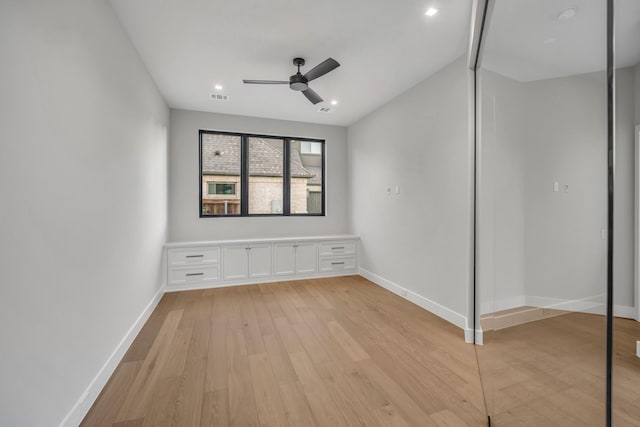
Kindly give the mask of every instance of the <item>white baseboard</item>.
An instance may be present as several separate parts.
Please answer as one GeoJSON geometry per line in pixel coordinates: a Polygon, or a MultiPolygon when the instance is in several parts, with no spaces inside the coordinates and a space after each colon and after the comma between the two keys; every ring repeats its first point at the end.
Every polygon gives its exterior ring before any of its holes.
{"type": "Polygon", "coordinates": [[[467,340],[467,318],[460,314],[438,303],[405,288],[380,276],[362,268],[359,268],[359,274],[374,283],[402,297],[428,311],[459,327],[464,331],[465,337],[465,341],[472,342],[473,334],[469,332],[471,340],[467,340]]]}
{"type": "Polygon", "coordinates": [[[579,299],[567,299],[548,297],[544,297],[528,295],[526,297],[526,305],[536,307],[560,310],[598,314],[602,314],[606,313],[606,294],[599,294],[597,295],[591,296],[579,299]]]}
{"type": "Polygon", "coordinates": [[[492,313],[500,311],[507,310],[514,308],[519,307],[526,305],[526,295],[518,295],[510,297],[503,298],[493,301],[484,301],[480,303],[481,310],[481,314],[492,313]]]}
{"type": "Polygon", "coordinates": [[[464,334],[465,342],[468,343],[474,343],[474,334],[473,329],[467,328],[464,329],[464,334]]]}
{"type": "Polygon", "coordinates": [[[637,311],[635,307],[631,306],[614,305],[614,315],[615,317],[619,317],[633,319],[638,320],[636,319],[637,315],[637,311]]]}
{"type": "Polygon", "coordinates": [[[59,427],[75,427],[79,425],[86,415],[122,359],[135,338],[159,302],[165,290],[163,284],[133,324],[119,343],[81,396],[59,425],[59,427]]]}

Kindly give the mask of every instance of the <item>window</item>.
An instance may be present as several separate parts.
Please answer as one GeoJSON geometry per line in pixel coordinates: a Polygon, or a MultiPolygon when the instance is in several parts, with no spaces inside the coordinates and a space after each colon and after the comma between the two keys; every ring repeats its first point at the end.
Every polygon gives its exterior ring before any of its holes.
{"type": "Polygon", "coordinates": [[[206,133],[201,135],[200,147],[201,153],[201,197],[200,208],[201,216],[236,216],[241,214],[241,198],[242,188],[240,172],[241,168],[241,158],[242,138],[235,135],[206,133]]]}
{"type": "Polygon", "coordinates": [[[208,194],[213,195],[213,194],[218,195],[236,195],[236,183],[224,183],[208,182],[208,194]]]}
{"type": "Polygon", "coordinates": [[[216,132],[212,131],[200,131],[200,217],[237,216],[263,216],[284,215],[321,216],[325,214],[325,177],[324,158],[325,146],[323,140],[216,132]]]}
{"type": "Polygon", "coordinates": [[[290,165],[289,169],[290,173],[290,209],[292,214],[322,214],[323,210],[323,142],[290,140],[290,165]]]}

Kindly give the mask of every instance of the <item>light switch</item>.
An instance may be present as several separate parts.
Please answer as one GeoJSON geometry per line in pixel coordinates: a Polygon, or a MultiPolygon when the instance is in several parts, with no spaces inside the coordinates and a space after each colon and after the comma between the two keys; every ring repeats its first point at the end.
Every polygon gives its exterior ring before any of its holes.
{"type": "Polygon", "coordinates": [[[395,188],[395,194],[400,194],[400,189],[398,185],[396,185],[395,188]]]}
{"type": "Polygon", "coordinates": [[[391,195],[392,191],[391,187],[387,187],[386,189],[386,193],[387,195],[391,195]]]}
{"type": "Polygon", "coordinates": [[[570,185],[566,184],[564,186],[564,192],[567,193],[569,192],[569,186],[570,185]]]}
{"type": "Polygon", "coordinates": [[[553,190],[554,192],[558,192],[559,190],[559,182],[555,181],[553,185],[553,190]]]}

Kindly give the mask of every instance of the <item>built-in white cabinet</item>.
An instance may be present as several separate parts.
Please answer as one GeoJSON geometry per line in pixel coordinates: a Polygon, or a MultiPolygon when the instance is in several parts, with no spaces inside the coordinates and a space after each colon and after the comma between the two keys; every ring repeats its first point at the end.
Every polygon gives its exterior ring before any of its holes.
{"type": "Polygon", "coordinates": [[[278,243],[274,245],[274,276],[283,276],[295,274],[295,255],[296,249],[293,243],[278,243]]]}
{"type": "Polygon", "coordinates": [[[233,245],[224,247],[224,280],[248,279],[248,263],[249,255],[248,250],[249,250],[247,245],[233,245]]]}
{"type": "Polygon", "coordinates": [[[270,244],[254,244],[249,246],[249,261],[248,265],[249,269],[249,278],[253,279],[260,278],[267,278],[272,276],[272,245],[270,244]]]}
{"type": "Polygon", "coordinates": [[[314,242],[288,242],[284,243],[274,243],[274,276],[284,276],[298,274],[309,274],[317,272],[317,264],[318,260],[317,249],[318,245],[314,242]]]}
{"type": "Polygon", "coordinates": [[[280,239],[261,239],[257,240],[178,243],[170,243],[166,245],[166,281],[168,289],[193,289],[249,283],[258,283],[276,280],[288,280],[300,278],[346,275],[357,273],[357,236],[344,236],[280,239]]]}
{"type": "Polygon", "coordinates": [[[213,284],[219,282],[221,278],[220,267],[220,256],[221,250],[220,246],[205,246],[201,247],[173,248],[168,250],[167,257],[168,272],[167,279],[168,286],[201,286],[213,284]]]}
{"type": "Polygon", "coordinates": [[[298,243],[296,246],[296,274],[308,274],[317,272],[318,258],[317,243],[298,243]]]}
{"type": "Polygon", "coordinates": [[[271,255],[272,245],[266,244],[256,244],[228,245],[224,246],[223,268],[224,272],[224,280],[231,280],[265,278],[271,277],[271,266],[272,260],[271,255]]]}

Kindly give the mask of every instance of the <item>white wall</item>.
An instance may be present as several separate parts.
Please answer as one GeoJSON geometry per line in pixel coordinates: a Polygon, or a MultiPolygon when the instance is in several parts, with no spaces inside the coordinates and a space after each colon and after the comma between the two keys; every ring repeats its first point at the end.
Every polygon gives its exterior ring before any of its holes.
{"type": "Polygon", "coordinates": [[[525,104],[524,89],[521,83],[487,70],[480,70],[479,75],[479,115],[481,119],[478,152],[480,162],[477,200],[478,252],[477,296],[480,302],[481,314],[505,309],[524,304],[525,286],[525,194],[524,181],[526,136],[524,132],[525,120],[525,104]]]}
{"type": "Polygon", "coordinates": [[[470,168],[471,164],[470,118],[468,106],[469,76],[464,58],[460,58],[411,89],[349,127],[349,146],[350,230],[361,237],[360,263],[363,269],[456,313],[459,318],[467,318],[470,265],[469,259],[471,203],[470,168]],[[395,186],[399,186],[399,194],[395,194],[395,186]],[[386,188],[392,188],[391,194],[387,194],[386,188]]]}
{"type": "MultiPolygon", "coordinates": [[[[483,301],[495,300],[495,310],[526,304],[553,303],[591,298],[603,303],[606,290],[606,241],[601,238],[601,230],[606,228],[606,200],[607,196],[606,157],[607,122],[606,109],[606,81],[604,72],[522,83],[482,70],[481,100],[483,107],[481,157],[484,171],[479,198],[481,208],[479,212],[479,284],[483,301]],[[519,276],[513,274],[502,281],[498,271],[516,273],[520,267],[521,237],[524,228],[524,291],[521,299],[514,298],[514,292],[520,289],[519,276]],[[558,181],[561,191],[553,192],[553,182],[558,181]],[[514,252],[499,252],[510,244],[514,252]],[[524,175],[524,188],[517,186],[524,175]],[[569,184],[569,193],[564,192],[564,184],[569,184]],[[524,223],[520,222],[518,216],[524,217],[524,223]]],[[[634,69],[627,68],[616,71],[617,87],[615,229],[614,268],[615,304],[623,308],[633,306],[633,287],[634,119],[634,69]]]]}
{"type": "Polygon", "coordinates": [[[607,128],[606,80],[604,73],[592,73],[563,78],[535,81],[524,85],[527,98],[526,143],[526,227],[526,291],[529,296],[574,300],[596,296],[606,293],[606,241],[601,238],[601,230],[606,228],[607,165],[606,158],[607,128]],[[560,191],[553,192],[553,181],[559,181],[560,191]],[[564,185],[569,185],[569,192],[565,194],[564,185]]]}
{"type": "Polygon", "coordinates": [[[634,80],[635,84],[635,124],[640,126],[640,63],[634,67],[635,72],[635,76],[634,80]]]}
{"type": "Polygon", "coordinates": [[[0,136],[0,194],[3,202],[0,211],[0,379],[0,426],[56,426],[63,420],[161,286],[161,249],[167,231],[167,136],[168,110],[107,1],[62,0],[58,1],[1,1],[0,6],[0,136]]]}
{"type": "Polygon", "coordinates": [[[211,113],[171,109],[170,124],[170,168],[169,229],[170,241],[184,241],[253,238],[282,237],[313,235],[341,234],[347,232],[347,133],[344,127],[211,113]],[[200,129],[326,139],[326,217],[317,217],[199,218],[199,140],[200,129]]]}

